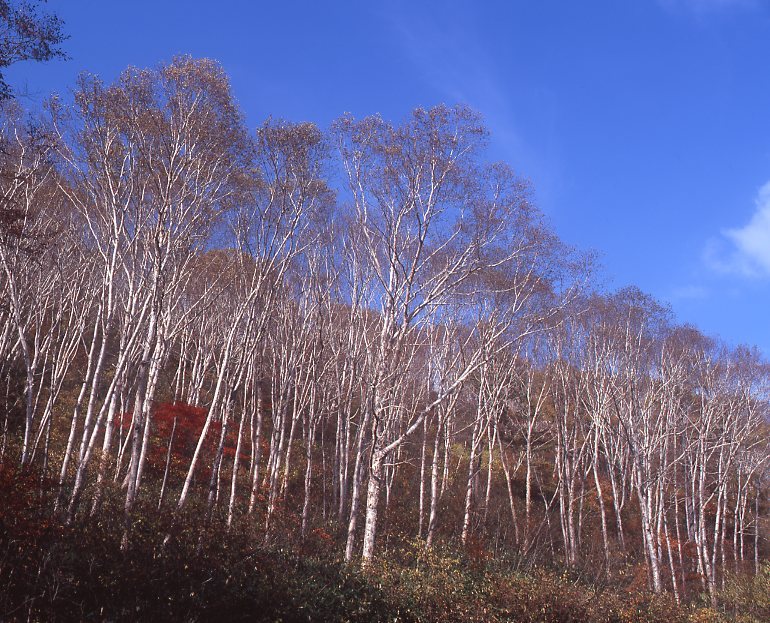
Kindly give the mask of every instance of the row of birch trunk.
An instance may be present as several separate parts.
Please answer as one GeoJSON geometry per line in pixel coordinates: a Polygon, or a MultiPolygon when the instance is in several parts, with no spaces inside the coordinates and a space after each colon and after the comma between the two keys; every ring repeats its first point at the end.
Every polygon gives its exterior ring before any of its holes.
{"type": "Polygon", "coordinates": [[[119,494],[123,508],[123,548],[130,548],[139,501],[179,520],[190,507],[203,510],[200,521],[256,525],[267,546],[291,532],[302,541],[320,529],[336,532],[344,559],[371,562],[377,544],[407,530],[430,549],[441,538],[507,553],[522,566],[554,561],[615,572],[632,561],[643,566],[654,591],[671,590],[677,599],[703,589],[715,599],[728,570],[758,569],[768,545],[760,536],[767,506],[767,364],[751,349],[730,349],[672,321],[666,309],[633,288],[609,295],[589,294],[590,259],[562,245],[532,203],[530,189],[507,166],[484,161],[485,128],[466,108],[417,109],[403,124],[342,116],[325,133],[312,124],[269,120],[250,134],[231,94],[228,78],[216,63],[183,57],[154,70],[129,69],[109,86],[92,76],[81,76],[71,104],[55,99],[32,121],[10,104],[3,110],[0,241],[0,374],[3,410],[0,462],[15,461],[54,483],[50,510],[68,523],[101,512],[107,495],[119,494]],[[168,437],[158,435],[157,406],[169,403],[191,405],[204,413],[180,464],[179,436],[190,423],[175,418],[168,437]],[[166,458],[161,470],[147,467],[158,450],[166,458]]]}

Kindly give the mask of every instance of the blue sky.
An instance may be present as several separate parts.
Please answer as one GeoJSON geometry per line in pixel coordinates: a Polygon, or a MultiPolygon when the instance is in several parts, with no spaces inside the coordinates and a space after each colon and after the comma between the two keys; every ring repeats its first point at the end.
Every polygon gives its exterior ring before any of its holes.
{"type": "Polygon", "coordinates": [[[256,126],[268,115],[295,120],[310,120],[324,126],[344,111],[359,116],[374,113],[399,121],[415,106],[463,102],[483,113],[491,133],[490,157],[507,161],[534,183],[537,202],[565,242],[600,252],[605,286],[613,288],[634,284],[672,306],[676,316],[732,343],[755,344],[770,356],[770,75],[770,3],[766,0],[537,0],[446,2],[256,2],[49,0],[48,6],[65,20],[70,61],[17,65],[8,72],[9,81],[39,102],[51,91],[67,92],[83,69],[111,80],[127,65],[152,66],[179,53],[215,58],[225,66],[250,126],[256,126]]]}

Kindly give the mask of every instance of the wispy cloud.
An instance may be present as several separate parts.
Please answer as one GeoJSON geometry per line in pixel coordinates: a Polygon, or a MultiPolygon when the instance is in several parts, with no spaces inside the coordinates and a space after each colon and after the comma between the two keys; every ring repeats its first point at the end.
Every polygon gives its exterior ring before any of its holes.
{"type": "Polygon", "coordinates": [[[384,16],[389,20],[406,56],[438,94],[449,102],[460,102],[468,104],[481,112],[498,137],[511,144],[512,151],[520,152],[525,144],[512,121],[514,116],[509,95],[502,86],[494,60],[472,26],[473,16],[460,8],[454,7],[443,12],[438,20],[434,14],[424,14],[412,7],[406,14],[402,5],[398,4],[384,16]]]}
{"type": "Polygon", "coordinates": [[[742,227],[723,230],[720,238],[709,241],[706,248],[705,257],[707,264],[718,272],[737,274],[747,277],[770,277],[770,181],[759,189],[755,202],[756,208],[748,223],[742,227]]]}
{"type": "Polygon", "coordinates": [[[686,11],[700,14],[709,13],[731,9],[750,9],[758,7],[758,0],[658,0],[659,4],[668,10],[677,11],[686,11]]]}
{"type": "Polygon", "coordinates": [[[687,285],[674,288],[667,298],[674,301],[695,300],[705,300],[710,296],[710,292],[706,287],[698,285],[687,285]]]}
{"type": "Polygon", "coordinates": [[[491,135],[491,157],[504,159],[521,173],[537,181],[538,198],[543,201],[558,185],[558,139],[552,134],[540,136],[537,145],[532,142],[520,119],[521,102],[538,101],[547,131],[551,131],[558,103],[554,94],[544,87],[512,79],[512,69],[501,66],[492,48],[479,29],[475,9],[465,3],[447,3],[447,8],[438,13],[419,10],[419,3],[396,2],[380,15],[388,23],[405,58],[444,103],[463,103],[480,112],[491,135]]]}

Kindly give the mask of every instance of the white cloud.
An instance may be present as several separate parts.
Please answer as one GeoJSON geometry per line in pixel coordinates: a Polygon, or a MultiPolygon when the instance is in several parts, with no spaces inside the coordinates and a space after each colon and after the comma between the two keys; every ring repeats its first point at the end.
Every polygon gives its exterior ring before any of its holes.
{"type": "Polygon", "coordinates": [[[755,202],[756,208],[748,223],[742,227],[722,231],[722,239],[708,242],[705,254],[706,263],[719,272],[739,274],[750,277],[770,277],[770,181],[759,189],[755,202]]]}

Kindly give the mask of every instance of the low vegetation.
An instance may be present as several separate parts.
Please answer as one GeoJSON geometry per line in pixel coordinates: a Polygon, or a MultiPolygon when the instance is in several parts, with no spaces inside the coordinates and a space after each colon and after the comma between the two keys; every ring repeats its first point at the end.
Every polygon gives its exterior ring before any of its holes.
{"type": "Polygon", "coordinates": [[[402,542],[363,571],[340,560],[330,535],[316,532],[304,544],[262,546],[260,535],[242,525],[227,531],[218,525],[201,530],[193,511],[177,524],[176,538],[164,547],[156,537],[170,527],[153,508],[141,508],[132,549],[120,551],[121,521],[119,498],[108,497],[101,517],[88,519],[70,527],[48,521],[47,505],[40,500],[40,481],[5,467],[0,472],[0,493],[5,501],[0,526],[0,611],[4,620],[63,621],[99,620],[274,621],[361,621],[440,621],[591,623],[696,623],[737,621],[757,623],[768,620],[770,605],[767,598],[770,566],[765,565],[759,577],[732,578],[724,594],[725,608],[719,612],[704,605],[678,606],[670,595],[658,596],[619,578],[613,587],[589,583],[575,574],[540,568],[518,573],[510,564],[485,557],[478,551],[464,551],[441,547],[426,552],[421,541],[402,542]]]}

